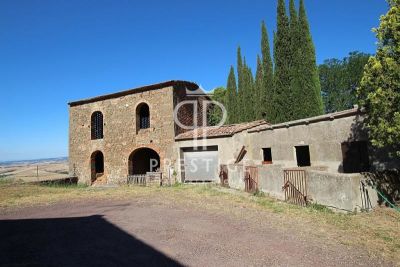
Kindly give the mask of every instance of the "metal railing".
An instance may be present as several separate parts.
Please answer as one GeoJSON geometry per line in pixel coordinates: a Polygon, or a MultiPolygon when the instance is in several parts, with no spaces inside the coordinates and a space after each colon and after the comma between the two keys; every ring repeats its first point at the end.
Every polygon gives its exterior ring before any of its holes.
{"type": "Polygon", "coordinates": [[[127,178],[127,183],[130,184],[142,185],[146,185],[146,174],[142,174],[138,175],[128,175],[127,178]]]}
{"type": "Polygon", "coordinates": [[[289,203],[298,205],[302,206],[306,206],[308,204],[307,193],[307,175],[306,170],[302,169],[284,169],[284,182],[283,189],[285,193],[285,201],[289,203]]]}

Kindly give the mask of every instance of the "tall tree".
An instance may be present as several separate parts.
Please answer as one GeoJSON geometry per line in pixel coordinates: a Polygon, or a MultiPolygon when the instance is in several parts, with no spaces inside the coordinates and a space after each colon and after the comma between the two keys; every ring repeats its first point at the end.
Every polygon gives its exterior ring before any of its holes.
{"type": "Polygon", "coordinates": [[[286,13],[285,0],[278,0],[277,17],[277,26],[276,37],[274,40],[274,50],[275,72],[274,78],[275,88],[274,98],[273,102],[274,116],[271,121],[275,123],[290,120],[292,115],[291,112],[292,104],[290,100],[291,93],[290,88],[291,75],[290,70],[290,63],[292,55],[290,45],[290,35],[289,20],[286,13]]]}
{"type": "Polygon", "coordinates": [[[324,61],[324,63],[319,66],[319,74],[325,110],[326,113],[334,112],[352,108],[357,101],[356,96],[356,90],[359,86],[363,75],[365,65],[367,64],[368,60],[371,55],[359,52],[351,52],[348,56],[342,59],[329,59],[324,61]]]}
{"type": "Polygon", "coordinates": [[[233,66],[231,66],[228,78],[227,85],[227,91],[225,95],[225,105],[227,112],[227,124],[232,124],[237,122],[237,87],[234,69],[233,66]]]}
{"type": "Polygon", "coordinates": [[[319,115],[323,114],[323,105],[321,93],[321,89],[316,61],[315,50],[310,31],[309,25],[303,0],[300,0],[299,15],[298,23],[299,25],[299,42],[298,46],[300,51],[299,56],[299,61],[301,64],[299,70],[301,74],[299,82],[302,92],[302,98],[296,100],[301,106],[302,114],[297,114],[292,118],[302,118],[319,115]]]}
{"type": "Polygon", "coordinates": [[[244,94],[244,72],[243,59],[241,54],[241,50],[240,45],[237,50],[237,65],[238,85],[238,91],[236,105],[236,113],[237,111],[236,123],[241,122],[243,122],[245,117],[244,114],[244,100],[243,102],[244,94]]]}
{"type": "Polygon", "coordinates": [[[261,81],[256,77],[256,82],[257,84],[256,89],[259,93],[260,103],[258,110],[259,110],[257,117],[258,120],[263,118],[268,121],[272,121],[273,117],[271,104],[272,105],[274,91],[273,70],[273,65],[271,55],[269,40],[266,26],[263,20],[261,28],[261,44],[262,60],[262,64],[260,70],[259,69],[258,59],[257,62],[257,73],[260,72],[261,77],[261,81]]]}
{"type": "Polygon", "coordinates": [[[294,0],[290,0],[289,6],[290,20],[290,40],[291,58],[289,63],[290,65],[290,87],[291,97],[290,101],[292,104],[292,110],[291,119],[296,119],[301,118],[304,111],[304,105],[307,105],[307,103],[303,103],[303,90],[301,82],[302,76],[302,57],[301,52],[302,54],[301,46],[299,46],[300,42],[300,31],[299,18],[296,9],[294,0]]]}
{"type": "Polygon", "coordinates": [[[364,106],[368,115],[366,118],[366,125],[369,130],[369,134],[373,145],[379,148],[388,147],[393,151],[393,155],[400,157],[400,57],[400,36],[399,32],[400,24],[400,0],[389,0],[390,8],[387,14],[381,17],[379,28],[375,29],[376,34],[378,41],[378,48],[375,56],[370,58],[365,70],[358,93],[360,100],[360,104],[364,106]]]}
{"type": "Polygon", "coordinates": [[[241,121],[242,122],[248,122],[254,120],[254,114],[255,106],[252,101],[255,101],[254,96],[254,80],[251,69],[250,68],[247,64],[245,59],[244,57],[243,64],[243,87],[242,94],[241,103],[243,106],[241,121]]]}
{"type": "Polygon", "coordinates": [[[258,54],[257,57],[257,66],[254,87],[254,94],[253,96],[255,104],[253,105],[255,106],[254,115],[255,119],[258,120],[263,119],[266,114],[267,114],[268,106],[271,100],[267,98],[267,91],[264,85],[264,80],[263,64],[258,54]]]}
{"type": "MultiPolygon", "coordinates": [[[[207,113],[208,125],[213,126],[218,124],[221,123],[223,116],[223,111],[220,106],[216,105],[210,105],[208,108],[207,113]]],[[[226,96],[227,90],[223,87],[218,87],[213,90],[212,94],[211,99],[220,103],[226,107],[226,101],[227,97],[226,96]]]]}

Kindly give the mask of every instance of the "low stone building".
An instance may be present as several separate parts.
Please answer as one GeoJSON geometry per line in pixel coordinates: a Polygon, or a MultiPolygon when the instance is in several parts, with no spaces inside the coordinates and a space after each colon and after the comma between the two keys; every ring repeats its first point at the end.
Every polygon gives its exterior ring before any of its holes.
{"type": "Polygon", "coordinates": [[[348,211],[372,209],[377,203],[377,193],[372,188],[369,180],[360,173],[399,167],[399,162],[390,159],[383,156],[370,145],[366,132],[363,128],[364,113],[356,107],[354,109],[278,124],[272,125],[262,121],[217,127],[205,127],[180,134],[175,139],[176,152],[180,157],[179,179],[186,182],[212,181],[224,184],[237,189],[251,191],[259,190],[282,200],[291,200],[296,203],[316,202],[340,210],[348,211]]]}

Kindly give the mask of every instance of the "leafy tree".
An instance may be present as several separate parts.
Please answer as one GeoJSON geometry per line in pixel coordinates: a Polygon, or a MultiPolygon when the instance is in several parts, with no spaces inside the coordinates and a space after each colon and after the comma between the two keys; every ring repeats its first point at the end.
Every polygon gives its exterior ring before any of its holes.
{"type": "Polygon", "coordinates": [[[389,0],[390,8],[387,14],[381,17],[379,28],[374,29],[378,40],[378,46],[376,55],[370,58],[365,68],[365,70],[358,93],[360,103],[365,109],[367,113],[366,126],[369,130],[370,137],[373,145],[379,148],[386,147],[391,147],[395,151],[394,154],[400,157],[400,57],[400,0],[389,0]]]}
{"type": "MultiPolygon", "coordinates": [[[[215,105],[211,105],[208,110],[208,125],[212,126],[216,125],[221,122],[223,115],[222,110],[219,106],[215,105]]],[[[225,106],[226,106],[227,94],[227,90],[223,87],[219,87],[215,89],[214,89],[212,94],[211,99],[220,103],[225,106]]]]}
{"type": "Polygon", "coordinates": [[[356,90],[359,86],[363,75],[365,65],[366,65],[371,54],[367,54],[358,52],[351,52],[348,57],[341,60],[337,59],[329,59],[324,61],[324,63],[319,66],[319,74],[325,110],[326,113],[334,112],[352,108],[357,101],[356,96],[356,90]]]}
{"type": "Polygon", "coordinates": [[[258,120],[263,118],[268,121],[272,121],[273,117],[273,111],[271,105],[272,105],[274,90],[273,63],[272,63],[270,47],[269,40],[265,23],[263,20],[261,28],[261,43],[262,61],[262,65],[260,66],[257,58],[257,72],[260,76],[257,80],[257,73],[256,76],[256,81],[257,85],[255,85],[257,91],[258,91],[260,103],[256,117],[258,120]]]}
{"type": "Polygon", "coordinates": [[[291,110],[292,108],[290,87],[291,85],[291,80],[290,63],[292,56],[290,44],[290,35],[289,20],[286,13],[285,0],[278,0],[277,17],[277,28],[276,35],[274,39],[274,51],[275,71],[274,76],[275,90],[272,108],[274,111],[274,116],[271,121],[274,123],[286,121],[290,120],[292,118],[292,114],[291,110]]]}
{"type": "Polygon", "coordinates": [[[237,88],[235,74],[233,66],[231,66],[228,78],[227,85],[227,91],[225,95],[225,101],[224,99],[225,107],[227,110],[227,124],[232,124],[237,122],[237,106],[236,108],[237,102],[237,88]]]}

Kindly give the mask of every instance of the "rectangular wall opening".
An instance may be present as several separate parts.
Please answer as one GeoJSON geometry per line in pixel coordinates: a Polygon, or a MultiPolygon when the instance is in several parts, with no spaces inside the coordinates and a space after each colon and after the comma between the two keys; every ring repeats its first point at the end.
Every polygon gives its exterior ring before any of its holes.
{"type": "Polygon", "coordinates": [[[296,157],[297,161],[297,165],[298,167],[302,167],[311,166],[310,157],[310,153],[308,144],[304,146],[295,146],[296,157]]]}
{"type": "Polygon", "coordinates": [[[263,156],[263,164],[272,164],[272,152],[271,148],[262,148],[263,156]]]}
{"type": "Polygon", "coordinates": [[[369,171],[370,167],[368,149],[368,143],[365,141],[356,141],[352,142],[345,142],[341,145],[343,160],[343,173],[356,173],[365,172],[369,171]]]}

